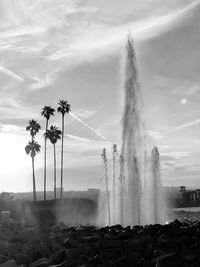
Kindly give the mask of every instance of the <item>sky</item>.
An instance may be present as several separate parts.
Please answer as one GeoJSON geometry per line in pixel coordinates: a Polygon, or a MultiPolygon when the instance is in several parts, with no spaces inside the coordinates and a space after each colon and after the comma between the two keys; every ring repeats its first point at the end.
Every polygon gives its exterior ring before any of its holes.
{"type": "MultiPolygon", "coordinates": [[[[121,144],[121,128],[123,83],[122,70],[127,35],[131,33],[135,42],[139,77],[143,99],[146,130],[152,145],[157,145],[160,152],[163,184],[169,186],[185,185],[191,187],[200,187],[200,111],[199,107],[200,95],[200,52],[199,48],[200,36],[200,0],[173,0],[168,1],[158,0],[100,0],[21,0],[0,0],[0,166],[0,191],[32,191],[32,179],[31,158],[25,154],[24,147],[30,139],[29,133],[24,130],[30,119],[36,119],[43,128],[35,138],[41,146],[41,153],[36,156],[35,161],[37,190],[43,190],[43,179],[44,133],[45,121],[40,115],[43,105],[49,105],[56,108],[59,98],[68,100],[72,108],[72,115],[68,114],[65,119],[64,170],[64,190],[83,190],[87,188],[99,187],[101,178],[103,174],[101,158],[102,149],[107,147],[108,157],[111,157],[112,143],[121,144]]],[[[53,190],[53,155],[52,145],[48,142],[47,153],[47,190],[53,190]]],[[[61,117],[56,113],[49,123],[61,127],[61,117]]],[[[59,168],[61,143],[57,142],[58,180],[60,176],[59,168]]]]}

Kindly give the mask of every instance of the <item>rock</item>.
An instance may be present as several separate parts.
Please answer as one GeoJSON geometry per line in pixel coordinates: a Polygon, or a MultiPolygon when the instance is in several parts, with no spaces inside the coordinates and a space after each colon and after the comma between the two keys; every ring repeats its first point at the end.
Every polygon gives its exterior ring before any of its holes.
{"type": "Polygon", "coordinates": [[[172,238],[168,236],[165,234],[166,235],[162,235],[158,238],[157,245],[156,247],[160,250],[166,252],[174,252],[174,251],[178,252],[181,248],[181,243],[177,240],[174,238],[172,238]]]}
{"type": "Polygon", "coordinates": [[[121,257],[122,255],[121,256],[121,251],[118,249],[107,249],[105,250],[104,250],[100,252],[99,253],[100,258],[102,259],[111,260],[113,261],[121,257]]]}
{"type": "Polygon", "coordinates": [[[88,236],[84,237],[81,237],[80,239],[81,243],[93,243],[97,241],[97,237],[95,236],[88,236]]]}
{"type": "Polygon", "coordinates": [[[82,253],[82,252],[80,248],[72,248],[70,249],[66,249],[66,259],[71,260],[75,259],[81,255],[82,253]]]}
{"type": "Polygon", "coordinates": [[[29,265],[33,260],[33,259],[27,255],[21,253],[17,253],[14,257],[15,261],[17,264],[18,265],[24,265],[22,264],[29,265]]]}
{"type": "Polygon", "coordinates": [[[120,240],[114,239],[116,240],[107,240],[107,247],[110,248],[118,248],[122,247],[122,242],[121,244],[120,240]]]}
{"type": "Polygon", "coordinates": [[[49,265],[49,267],[76,267],[77,266],[75,262],[76,261],[65,260],[65,261],[57,265],[49,265]]]}
{"type": "Polygon", "coordinates": [[[198,263],[200,264],[200,259],[198,254],[194,251],[190,249],[188,249],[182,252],[182,256],[183,260],[189,264],[198,263]]]}
{"type": "Polygon", "coordinates": [[[109,264],[111,265],[108,266],[117,267],[124,267],[135,266],[133,265],[129,265],[126,257],[124,256],[125,257],[121,257],[109,264]]]}
{"type": "Polygon", "coordinates": [[[52,258],[52,263],[55,264],[59,264],[65,260],[66,258],[66,250],[62,248],[63,249],[61,249],[53,254],[51,258],[52,258]]]}
{"type": "Polygon", "coordinates": [[[1,255],[0,256],[0,264],[1,264],[9,260],[9,257],[8,257],[1,255]]]}
{"type": "Polygon", "coordinates": [[[77,247],[80,243],[81,242],[76,239],[71,237],[66,239],[65,238],[64,244],[65,248],[73,248],[77,247]]]}
{"type": "Polygon", "coordinates": [[[1,211],[1,221],[3,224],[6,223],[10,223],[10,211],[1,211]]]}
{"type": "Polygon", "coordinates": [[[118,237],[118,239],[122,241],[123,240],[127,240],[132,238],[133,236],[132,232],[121,232],[118,237]]]}
{"type": "Polygon", "coordinates": [[[50,263],[48,259],[46,258],[41,258],[36,261],[30,264],[30,267],[45,267],[49,266],[49,262],[50,263]]]}
{"type": "Polygon", "coordinates": [[[9,260],[5,262],[1,264],[0,263],[0,267],[17,267],[18,266],[13,260],[9,260]]]}
{"type": "Polygon", "coordinates": [[[182,267],[184,266],[184,262],[181,259],[179,255],[178,255],[174,252],[170,253],[161,255],[153,260],[152,263],[155,263],[157,267],[168,267],[173,266],[178,267],[182,267]]]}
{"type": "Polygon", "coordinates": [[[79,253],[83,255],[83,256],[88,258],[93,257],[97,254],[97,250],[92,246],[88,244],[86,245],[81,244],[81,245],[78,246],[79,252],[79,253]]]}

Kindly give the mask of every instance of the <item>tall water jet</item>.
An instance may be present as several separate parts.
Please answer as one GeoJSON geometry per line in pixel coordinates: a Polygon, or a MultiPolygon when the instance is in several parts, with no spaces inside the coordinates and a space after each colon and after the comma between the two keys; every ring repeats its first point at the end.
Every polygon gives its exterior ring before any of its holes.
{"type": "Polygon", "coordinates": [[[126,48],[125,82],[124,83],[124,110],[122,126],[122,146],[121,153],[124,159],[124,185],[122,189],[123,199],[121,205],[126,210],[126,214],[123,219],[124,226],[125,225],[141,224],[142,220],[142,188],[144,180],[144,166],[145,148],[144,125],[142,117],[142,104],[136,64],[136,59],[133,41],[131,37],[129,36],[126,48]]]}
{"type": "Polygon", "coordinates": [[[113,146],[113,175],[108,174],[107,158],[105,150],[103,154],[107,197],[102,193],[103,198],[101,198],[101,204],[104,203],[104,207],[107,209],[108,221],[105,215],[104,226],[109,220],[109,224],[120,224],[124,226],[139,224],[160,223],[164,222],[163,212],[164,208],[162,193],[161,186],[160,165],[158,149],[154,148],[151,157],[148,157],[146,146],[146,137],[144,125],[142,99],[140,91],[140,85],[138,81],[138,76],[136,62],[136,57],[132,38],[129,36],[127,41],[124,80],[124,107],[122,123],[122,141],[121,152],[119,157],[119,169],[116,168],[116,153],[113,146]]]}

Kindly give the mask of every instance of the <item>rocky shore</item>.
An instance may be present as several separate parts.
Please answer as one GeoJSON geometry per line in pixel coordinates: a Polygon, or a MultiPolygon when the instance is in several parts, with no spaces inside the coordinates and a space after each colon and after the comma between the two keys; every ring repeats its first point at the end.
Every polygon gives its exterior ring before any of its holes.
{"type": "Polygon", "coordinates": [[[0,224],[0,267],[14,267],[19,266],[42,267],[50,266],[59,267],[102,267],[106,266],[121,267],[128,266],[132,267],[136,266],[145,267],[190,267],[195,267],[200,266],[200,221],[187,222],[183,222],[176,220],[174,222],[164,225],[154,224],[156,225],[136,226],[123,228],[119,225],[109,227],[99,228],[92,226],[65,226],[64,224],[56,225],[49,228],[45,227],[28,227],[14,222],[7,224],[0,224]]]}

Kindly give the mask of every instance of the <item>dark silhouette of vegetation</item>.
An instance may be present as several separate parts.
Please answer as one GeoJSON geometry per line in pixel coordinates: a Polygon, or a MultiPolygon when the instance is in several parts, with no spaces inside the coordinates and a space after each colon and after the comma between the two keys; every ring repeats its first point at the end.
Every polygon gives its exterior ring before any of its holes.
{"type": "Polygon", "coordinates": [[[28,144],[25,148],[26,154],[31,156],[32,160],[32,164],[33,180],[33,201],[36,201],[36,191],[35,174],[34,159],[36,155],[36,154],[40,152],[40,150],[41,146],[33,139],[33,140],[28,142],[28,144]]]}
{"type": "MultiPolygon", "coordinates": [[[[45,132],[47,132],[48,128],[48,123],[51,116],[54,116],[55,109],[54,109],[50,106],[44,106],[41,112],[41,117],[42,115],[45,119],[46,117],[46,128],[45,132]]],[[[46,179],[47,181],[46,176],[46,152],[47,148],[46,150],[47,141],[46,134],[45,136],[45,140],[44,157],[44,200],[46,200],[46,179]]]]}
{"type": "Polygon", "coordinates": [[[54,126],[50,126],[50,129],[46,131],[45,135],[45,139],[49,139],[52,144],[53,144],[54,154],[54,199],[56,199],[56,150],[55,145],[60,138],[61,140],[61,131],[57,128],[59,127],[54,126]]]}
{"type": "Polygon", "coordinates": [[[37,133],[38,133],[41,128],[40,124],[35,120],[31,119],[33,120],[29,120],[29,124],[26,128],[26,131],[30,131],[31,139],[32,139],[25,148],[26,153],[30,155],[32,159],[32,163],[33,181],[33,200],[36,201],[36,189],[35,176],[34,159],[35,155],[40,152],[40,150],[41,146],[36,142],[35,141],[35,137],[37,133]]]}
{"type": "Polygon", "coordinates": [[[71,108],[71,107],[67,100],[61,100],[58,102],[58,106],[57,110],[60,114],[61,113],[62,129],[62,137],[61,154],[61,187],[60,198],[62,198],[63,180],[63,153],[64,137],[64,120],[65,114],[70,112],[71,108]]]}
{"type": "Polygon", "coordinates": [[[14,193],[7,192],[3,192],[1,193],[0,194],[0,201],[10,201],[14,199],[14,193]]]}
{"type": "MultiPolygon", "coordinates": [[[[49,121],[52,115],[54,117],[55,109],[50,106],[45,106],[42,108],[41,115],[46,119],[46,123],[44,136],[45,140],[44,155],[44,200],[46,200],[46,193],[47,171],[46,166],[47,164],[47,140],[48,138],[53,145],[54,153],[54,199],[56,199],[56,186],[57,182],[56,171],[56,144],[59,139],[63,140],[62,141],[61,146],[61,164],[60,189],[61,187],[60,196],[61,199],[63,195],[63,173],[64,151],[64,133],[65,123],[64,125],[65,114],[70,112],[71,107],[67,100],[59,100],[57,110],[57,112],[61,114],[62,131],[59,130],[58,127],[52,125],[49,130],[48,127],[49,121]]],[[[40,124],[35,120],[31,119],[29,122],[28,126],[26,127],[26,131],[29,131],[31,136],[31,140],[25,148],[26,153],[31,156],[32,160],[33,180],[33,200],[36,201],[36,189],[35,172],[34,159],[36,154],[40,152],[41,146],[35,141],[35,137],[41,128],[40,124]]]]}
{"type": "Polygon", "coordinates": [[[30,131],[30,134],[32,138],[32,142],[34,140],[35,136],[39,131],[41,128],[40,124],[35,120],[31,119],[33,120],[29,120],[29,124],[26,128],[26,131],[30,131]]]}

